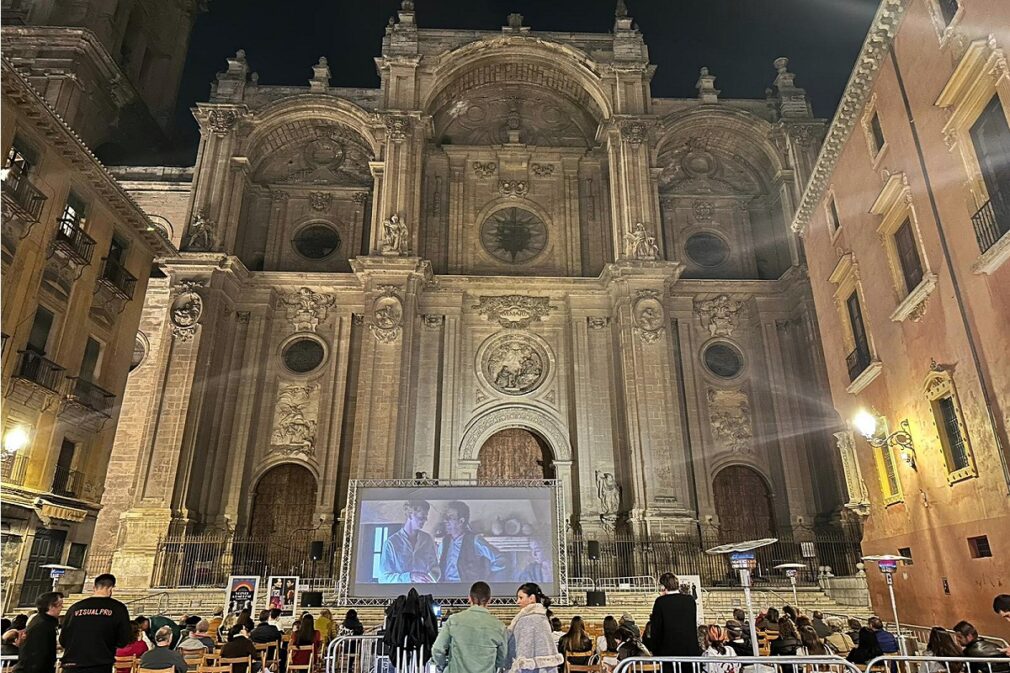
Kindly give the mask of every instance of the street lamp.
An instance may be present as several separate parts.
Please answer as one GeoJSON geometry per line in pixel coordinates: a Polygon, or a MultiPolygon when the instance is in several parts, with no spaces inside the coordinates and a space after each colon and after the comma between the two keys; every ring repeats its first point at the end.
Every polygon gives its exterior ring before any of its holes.
{"type": "Polygon", "coordinates": [[[893,446],[898,446],[901,457],[912,469],[916,469],[916,455],[909,424],[907,418],[901,421],[897,430],[891,433],[887,432],[886,419],[862,408],[852,419],[852,423],[855,428],[867,441],[870,445],[876,448],[887,448],[893,446]]]}
{"type": "Polygon", "coordinates": [[[874,556],[864,556],[861,560],[876,562],[881,573],[884,575],[889,593],[896,630],[895,636],[898,641],[900,654],[905,657],[905,644],[901,634],[900,625],[893,586],[893,576],[896,571],[898,562],[901,561],[910,561],[911,559],[907,557],[899,555],[878,555],[874,556]]]}
{"type": "Polygon", "coordinates": [[[766,538],[736,543],[723,544],[709,549],[704,553],[713,555],[728,554],[733,568],[739,570],[741,583],[745,594],[745,599],[753,656],[760,656],[758,645],[751,593],[751,583],[750,572],[756,565],[754,550],[778,542],[777,538],[766,538]]]}
{"type": "Polygon", "coordinates": [[[7,429],[4,434],[2,439],[4,452],[8,454],[14,454],[27,446],[30,440],[28,429],[20,424],[7,429]]]}
{"type": "Polygon", "coordinates": [[[804,564],[791,562],[789,563],[782,563],[773,568],[777,570],[783,570],[788,578],[790,579],[794,601],[794,605],[798,608],[799,606],[798,602],[797,585],[796,578],[799,570],[807,567],[804,564]]]}

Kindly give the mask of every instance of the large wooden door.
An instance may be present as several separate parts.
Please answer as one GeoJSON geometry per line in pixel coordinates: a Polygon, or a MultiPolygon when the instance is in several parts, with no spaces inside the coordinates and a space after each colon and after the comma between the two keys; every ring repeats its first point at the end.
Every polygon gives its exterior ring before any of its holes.
{"type": "Polygon", "coordinates": [[[61,563],[66,537],[66,531],[37,528],[29,555],[24,583],[21,591],[19,605],[24,606],[34,605],[36,599],[41,594],[52,589],[52,580],[50,576],[50,570],[41,566],[48,564],[61,563]]]}
{"type": "Polygon", "coordinates": [[[548,452],[542,442],[533,432],[520,428],[509,428],[498,432],[491,436],[482,447],[478,457],[480,462],[476,476],[481,480],[500,479],[540,479],[553,477],[553,469],[548,452]]]}
{"type": "Polygon", "coordinates": [[[726,542],[764,538],[773,536],[775,528],[770,493],[764,479],[754,470],[748,467],[736,465],[724,468],[717,474],[713,483],[713,492],[717,514],[720,522],[720,537],[726,542]]]}
{"type": "Polygon", "coordinates": [[[314,518],[316,503],[316,480],[309,470],[299,465],[288,463],[273,467],[261,477],[256,487],[251,515],[250,534],[259,539],[290,537],[295,531],[302,529],[303,536],[307,530],[314,528],[314,518]]]}

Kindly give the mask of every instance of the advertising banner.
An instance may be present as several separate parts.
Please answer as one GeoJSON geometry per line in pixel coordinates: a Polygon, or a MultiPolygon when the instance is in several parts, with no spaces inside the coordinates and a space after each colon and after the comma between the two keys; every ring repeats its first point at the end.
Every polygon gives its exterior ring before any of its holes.
{"type": "Polygon", "coordinates": [[[226,614],[233,614],[245,609],[253,611],[260,578],[256,576],[229,576],[226,592],[226,614]]]}

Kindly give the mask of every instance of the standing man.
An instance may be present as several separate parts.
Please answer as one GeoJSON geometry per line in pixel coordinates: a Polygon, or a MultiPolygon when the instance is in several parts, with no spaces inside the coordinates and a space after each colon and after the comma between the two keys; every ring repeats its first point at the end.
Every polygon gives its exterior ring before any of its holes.
{"type": "MultiPolygon", "coordinates": [[[[664,573],[660,578],[660,596],[656,599],[650,618],[650,638],[646,644],[652,653],[658,656],[701,656],[697,633],[697,604],[693,596],[679,592],[679,580],[673,573],[664,573]]],[[[664,667],[664,670],[672,670],[672,667],[664,667]]]]}
{"type": "Polygon", "coordinates": [[[448,669],[448,673],[492,673],[505,667],[508,658],[505,625],[485,608],[491,598],[490,586],[485,582],[479,580],[471,586],[468,600],[470,607],[464,611],[450,615],[441,630],[432,648],[432,661],[439,673],[448,669]]]}
{"type": "Polygon", "coordinates": [[[423,530],[430,510],[430,503],[420,500],[405,503],[406,520],[401,529],[388,537],[383,545],[380,558],[379,584],[432,583],[438,581],[438,561],[435,543],[431,535],[423,530]]]}
{"type": "Polygon", "coordinates": [[[469,524],[470,514],[469,506],[459,500],[448,503],[443,521],[446,535],[442,542],[440,562],[442,582],[465,582],[491,578],[492,574],[504,570],[505,566],[503,555],[480,535],[472,531],[469,524]]]}
{"type": "Polygon", "coordinates": [[[24,640],[19,650],[19,659],[13,670],[17,673],[54,673],[56,664],[57,655],[56,642],[58,626],[58,618],[63,606],[63,594],[59,592],[45,592],[36,601],[37,614],[28,624],[24,640]]]}
{"type": "Polygon", "coordinates": [[[106,573],[94,578],[94,595],[76,603],[65,615],[59,641],[63,648],[62,670],[66,673],[108,673],[114,663],[116,649],[126,645],[133,639],[128,611],[124,604],[112,598],[116,580],[114,575],[106,573]]]}

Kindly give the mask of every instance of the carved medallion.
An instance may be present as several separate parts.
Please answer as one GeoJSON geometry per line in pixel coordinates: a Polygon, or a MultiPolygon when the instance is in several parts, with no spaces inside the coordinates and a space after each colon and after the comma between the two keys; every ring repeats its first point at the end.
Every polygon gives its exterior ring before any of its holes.
{"type": "Polygon", "coordinates": [[[711,222],[713,218],[715,209],[714,204],[710,201],[699,201],[694,203],[693,208],[693,212],[696,222],[701,223],[711,222]]]}
{"type": "Polygon", "coordinates": [[[554,164],[534,163],[530,165],[532,173],[537,177],[550,177],[554,172],[555,168],[554,164]]]}
{"type": "Polygon", "coordinates": [[[646,141],[648,134],[648,126],[644,122],[633,120],[621,121],[620,128],[623,140],[629,144],[638,145],[646,141]]]}
{"type": "Polygon", "coordinates": [[[507,395],[524,395],[537,389],[545,381],[548,371],[548,357],[542,346],[532,339],[522,333],[508,333],[494,337],[485,349],[481,362],[483,377],[492,388],[507,395]]]}
{"type": "Polygon", "coordinates": [[[665,313],[658,290],[640,290],[636,295],[632,311],[635,332],[644,343],[651,344],[659,340],[664,331],[665,313]]]}
{"type": "Polygon", "coordinates": [[[196,292],[196,288],[202,285],[202,281],[184,281],[177,286],[178,293],[171,306],[170,316],[173,336],[181,342],[187,342],[192,340],[198,329],[199,321],[203,312],[203,301],[201,296],[196,292]]]}
{"type": "Polygon", "coordinates": [[[478,303],[471,306],[480,314],[489,321],[498,322],[502,327],[527,329],[531,323],[542,321],[549,313],[551,309],[549,298],[518,295],[507,295],[503,296],[482,296],[478,298],[478,303]]]}
{"type": "Polygon", "coordinates": [[[298,290],[281,296],[281,301],[287,308],[287,318],[297,332],[310,331],[315,331],[320,323],[326,320],[328,309],[334,305],[335,300],[333,296],[315,292],[305,286],[298,290]]]}
{"type": "Polygon", "coordinates": [[[212,132],[223,135],[229,133],[234,127],[238,119],[238,113],[233,109],[226,109],[211,109],[207,116],[207,120],[208,126],[212,132]]]}
{"type": "Polygon", "coordinates": [[[409,117],[396,115],[386,116],[384,122],[387,132],[387,137],[397,144],[405,140],[411,129],[411,121],[409,117]]]}
{"type": "Polygon", "coordinates": [[[703,327],[707,329],[712,336],[731,336],[737,326],[739,316],[743,303],[731,298],[727,295],[720,295],[714,298],[702,301],[695,300],[695,311],[699,318],[703,327]]]}
{"type": "Polygon", "coordinates": [[[373,301],[373,313],[370,328],[371,332],[379,342],[388,344],[397,341],[402,331],[403,311],[402,302],[397,293],[397,286],[380,286],[381,294],[373,301]]]}
{"type": "Polygon", "coordinates": [[[501,180],[499,183],[499,192],[502,196],[510,198],[518,198],[525,197],[529,191],[529,186],[527,182],[522,180],[501,180]]]}
{"type": "Polygon", "coordinates": [[[325,192],[310,192],[310,203],[313,210],[322,212],[328,210],[332,202],[332,194],[325,192]]]}

